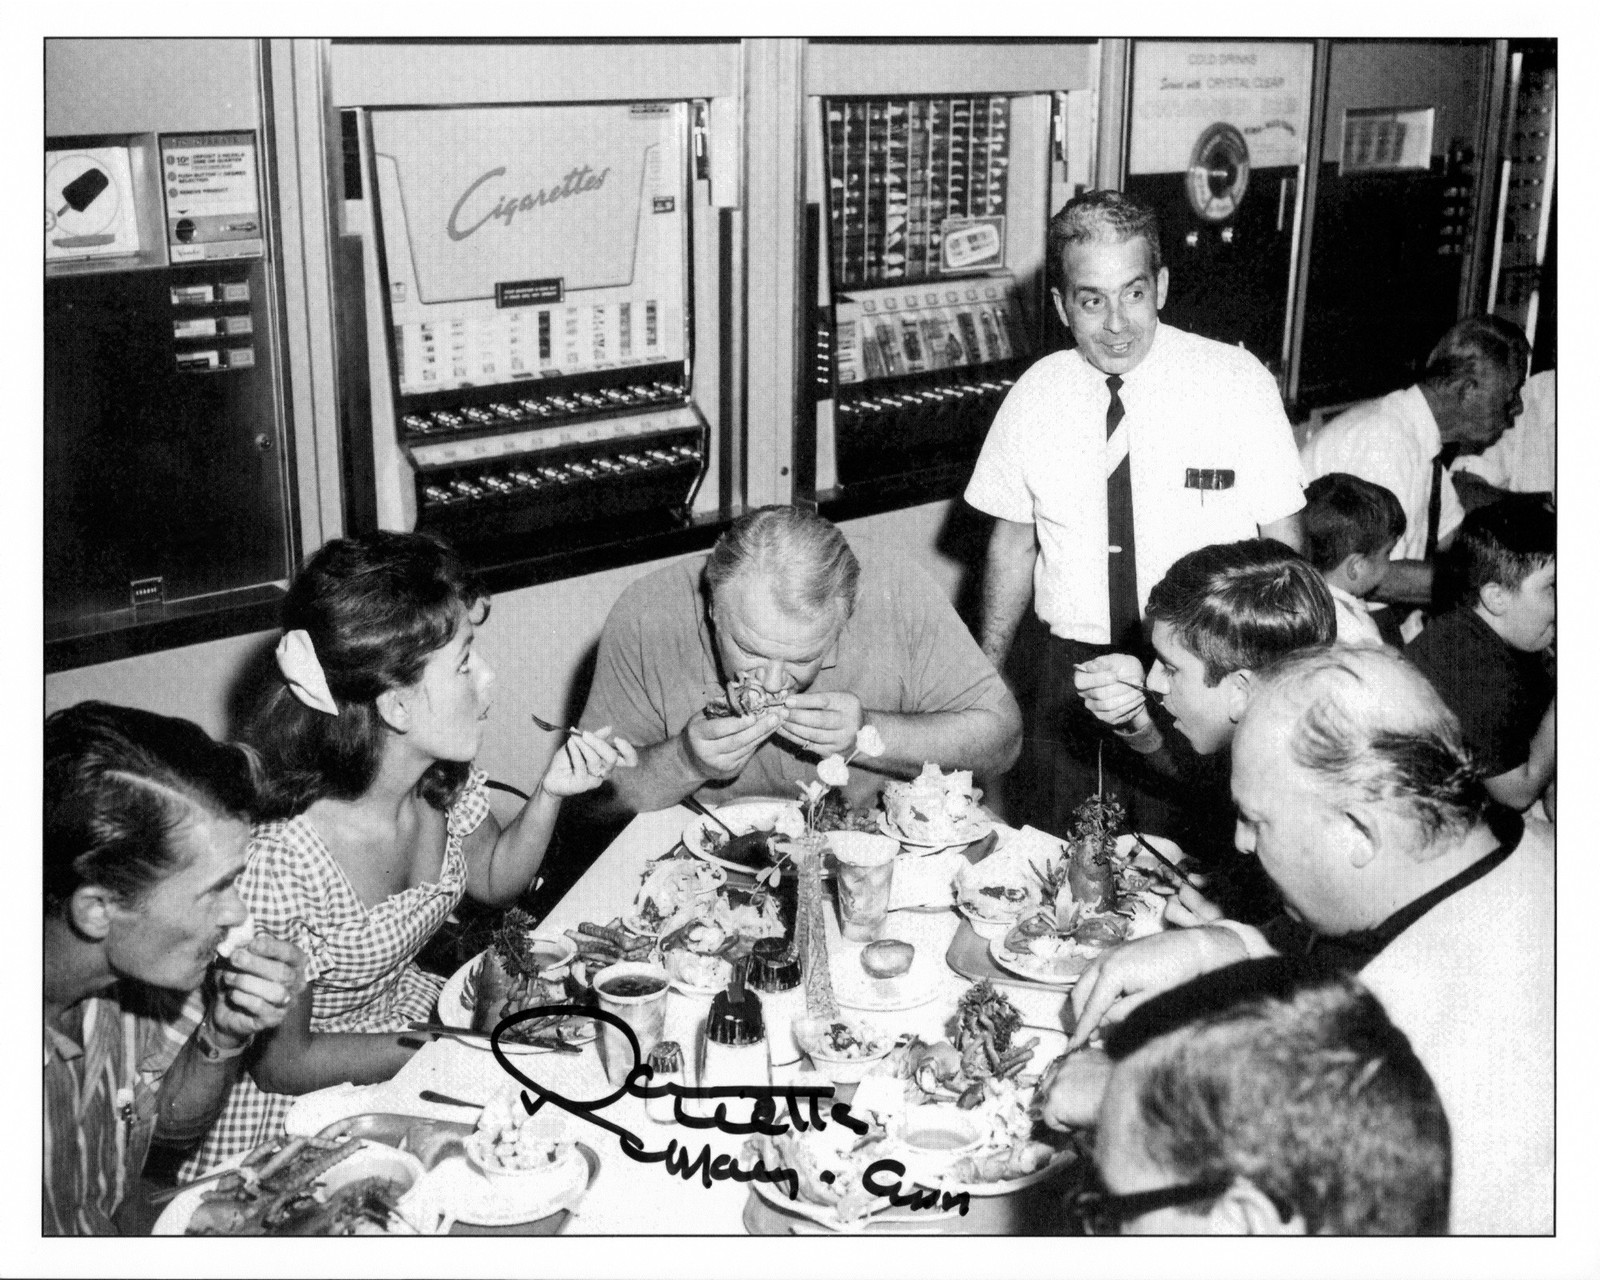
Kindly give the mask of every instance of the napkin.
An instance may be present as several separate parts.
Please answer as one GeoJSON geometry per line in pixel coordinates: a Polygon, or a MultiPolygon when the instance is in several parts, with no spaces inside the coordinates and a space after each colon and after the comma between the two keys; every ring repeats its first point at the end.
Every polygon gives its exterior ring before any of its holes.
{"type": "Polygon", "coordinates": [[[952,883],[960,869],[969,865],[960,850],[945,850],[938,853],[922,856],[900,856],[895,860],[889,907],[893,910],[923,907],[950,907],[953,903],[952,883]]]}

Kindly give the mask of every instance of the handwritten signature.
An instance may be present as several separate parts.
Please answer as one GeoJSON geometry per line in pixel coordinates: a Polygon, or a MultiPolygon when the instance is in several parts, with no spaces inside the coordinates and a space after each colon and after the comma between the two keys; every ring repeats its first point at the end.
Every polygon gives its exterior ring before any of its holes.
{"type": "MultiPolygon", "coordinates": [[[[715,1129],[734,1136],[759,1134],[775,1138],[790,1133],[825,1129],[829,1118],[862,1138],[870,1133],[870,1124],[854,1116],[846,1103],[833,1101],[825,1119],[820,1105],[834,1097],[833,1086],[721,1086],[693,1088],[671,1083],[652,1085],[653,1070],[640,1060],[641,1047],[632,1026],[619,1016],[588,1006],[564,1004],[528,1008],[508,1015],[493,1030],[490,1047],[501,1067],[522,1086],[521,1101],[529,1116],[551,1103],[577,1118],[616,1135],[623,1153],[639,1164],[662,1164],[668,1173],[689,1182],[698,1177],[707,1190],[718,1181],[759,1182],[782,1186],[791,1201],[799,1200],[799,1176],[793,1168],[768,1166],[758,1158],[750,1168],[740,1168],[736,1158],[702,1147],[695,1157],[673,1137],[664,1149],[654,1150],[627,1128],[600,1114],[625,1094],[644,1100],[672,1096],[675,1122],[691,1129],[715,1129]],[[622,1085],[596,1100],[571,1098],[524,1075],[501,1047],[501,1037],[524,1020],[562,1016],[580,1017],[609,1024],[623,1035],[632,1053],[632,1064],[622,1085]],[[753,1104],[749,1121],[731,1119],[723,1099],[749,1099],[753,1104]],[[717,1102],[712,1116],[699,1116],[683,1111],[686,1098],[717,1102]],[[784,1101],[788,1118],[779,1120],[778,1101],[784,1101]]],[[[969,1211],[970,1193],[940,1192],[915,1186],[902,1191],[906,1168],[901,1162],[886,1157],[870,1164],[860,1176],[863,1189],[899,1208],[969,1211]]],[[[817,1176],[832,1185],[838,1176],[826,1170],[817,1176]]]]}

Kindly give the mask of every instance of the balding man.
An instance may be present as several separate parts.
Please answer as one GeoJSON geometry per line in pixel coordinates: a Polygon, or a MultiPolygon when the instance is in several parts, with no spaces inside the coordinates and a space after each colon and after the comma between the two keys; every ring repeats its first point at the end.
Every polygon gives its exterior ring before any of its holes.
{"type": "Polygon", "coordinates": [[[1021,722],[1017,705],[937,584],[908,558],[868,551],[859,558],[834,524],[803,508],[776,506],[753,511],[737,520],[707,556],[685,559],[635,582],[620,596],[602,631],[594,681],[581,724],[606,724],[639,747],[640,766],[615,782],[617,797],[634,812],[668,807],[694,793],[708,803],[745,796],[796,796],[796,783],[814,781],[819,758],[852,749],[858,730],[870,724],[881,736],[885,752],[852,772],[845,798],[858,804],[871,799],[883,782],[868,770],[913,777],[928,760],[950,769],[1004,770],[1020,750],[1021,722]],[[744,715],[707,715],[725,684],[742,677],[758,682],[772,704],[744,715]]]}
{"type": "Polygon", "coordinates": [[[1406,530],[1392,554],[1390,569],[1376,593],[1381,599],[1416,604],[1430,603],[1434,549],[1447,542],[1465,515],[1459,497],[1445,473],[1455,454],[1479,452],[1499,441],[1522,410],[1521,397],[1530,351],[1526,337],[1513,324],[1492,315],[1465,319],[1448,330],[1430,354],[1418,384],[1356,406],[1334,418],[1307,441],[1300,453],[1308,481],[1335,472],[1348,473],[1389,489],[1399,498],[1408,521],[1406,530]]]}
{"type": "MultiPolygon", "coordinates": [[[[1554,851],[1549,828],[1490,805],[1482,780],[1462,745],[1459,724],[1422,675],[1392,651],[1333,647],[1294,654],[1263,673],[1234,740],[1233,791],[1239,814],[1238,847],[1255,855],[1282,893],[1293,925],[1277,933],[1278,948],[1303,953],[1315,963],[1358,973],[1406,1036],[1437,1086],[1451,1128],[1454,1171],[1450,1223],[1452,1233],[1545,1233],[1554,1223],[1554,851]]],[[[1079,1044],[1100,1021],[1196,974],[1275,950],[1265,931],[1221,921],[1127,944],[1091,963],[1071,994],[1079,1044]]],[[[1083,1119],[1108,1073],[1104,1063],[1087,1057],[1060,1070],[1044,1107],[1057,1124],[1083,1119]]]]}

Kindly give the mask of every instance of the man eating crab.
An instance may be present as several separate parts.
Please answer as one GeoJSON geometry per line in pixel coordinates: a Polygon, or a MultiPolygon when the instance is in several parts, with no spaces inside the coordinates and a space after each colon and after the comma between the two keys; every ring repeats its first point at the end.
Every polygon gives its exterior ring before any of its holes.
{"type": "Polygon", "coordinates": [[[736,521],[708,556],[680,561],[639,580],[624,592],[605,623],[583,725],[606,723],[641,747],[639,768],[612,781],[621,807],[637,812],[665,808],[692,795],[713,803],[746,796],[789,796],[814,777],[817,759],[850,750],[860,729],[874,726],[886,747],[884,753],[852,776],[845,798],[853,805],[871,801],[888,776],[914,777],[928,760],[948,768],[990,772],[1009,768],[1020,748],[1020,715],[1016,703],[937,585],[909,561],[864,548],[859,556],[833,524],[800,507],[762,507],[736,521]]]}

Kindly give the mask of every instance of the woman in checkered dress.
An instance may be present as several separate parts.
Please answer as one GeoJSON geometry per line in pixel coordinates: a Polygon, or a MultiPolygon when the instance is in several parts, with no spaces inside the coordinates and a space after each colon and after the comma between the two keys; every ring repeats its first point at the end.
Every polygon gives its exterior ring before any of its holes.
{"type": "Polygon", "coordinates": [[[481,745],[495,674],[474,646],[475,630],[488,613],[488,598],[479,581],[445,544],[427,535],[381,532],[328,543],[309,561],[289,592],[277,658],[285,682],[265,704],[248,734],[267,772],[264,803],[238,890],[261,930],[296,943],[309,959],[313,980],[275,1033],[265,1038],[217,1124],[182,1174],[193,1177],[279,1132],[295,1096],[341,1082],[372,1083],[390,1079],[414,1051],[393,1034],[431,1016],[441,980],[418,969],[414,958],[466,892],[490,906],[511,903],[530,885],[542,861],[561,798],[598,786],[614,766],[636,763],[632,746],[601,733],[570,736],[556,752],[531,800],[504,830],[489,812],[482,773],[470,765],[481,745]]]}

